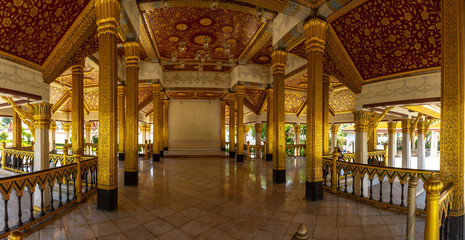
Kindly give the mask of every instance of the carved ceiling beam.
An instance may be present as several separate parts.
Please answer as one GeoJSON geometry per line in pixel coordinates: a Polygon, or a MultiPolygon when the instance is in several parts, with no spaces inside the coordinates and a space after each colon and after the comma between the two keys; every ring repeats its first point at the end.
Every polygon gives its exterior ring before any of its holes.
{"type": "Polygon", "coordinates": [[[239,57],[238,60],[243,63],[245,63],[254,57],[255,54],[260,51],[260,50],[267,42],[271,37],[272,39],[272,30],[271,28],[272,24],[270,23],[265,23],[260,26],[260,27],[253,38],[251,39],[246,47],[239,57]]]}
{"type": "Polygon", "coordinates": [[[405,108],[409,110],[424,114],[425,115],[433,117],[439,119],[441,118],[441,113],[433,110],[424,106],[419,105],[417,106],[403,106],[403,108],[405,108]]]}
{"type": "Polygon", "coordinates": [[[336,113],[334,109],[330,106],[329,107],[329,113],[330,113],[332,117],[334,117],[336,113]]]}
{"type": "Polygon", "coordinates": [[[150,103],[151,103],[153,99],[153,95],[152,94],[150,95],[143,100],[138,106],[138,110],[140,111],[150,103]]]}
{"type": "Polygon", "coordinates": [[[304,101],[300,107],[297,113],[297,117],[300,118],[303,114],[307,108],[307,101],[304,101]]]}
{"type": "Polygon", "coordinates": [[[394,108],[392,107],[386,107],[382,113],[381,114],[377,114],[373,112],[371,114],[368,125],[368,135],[367,140],[369,141],[373,135],[374,130],[376,129],[380,121],[384,118],[387,113],[388,112],[394,108]]]}
{"type": "Polygon", "coordinates": [[[346,86],[353,92],[357,94],[362,92],[361,91],[363,80],[358,70],[349,56],[344,47],[340,41],[333,28],[329,25],[328,39],[325,50],[333,61],[338,69],[343,73],[344,77],[340,76],[335,77],[340,81],[346,86]]]}
{"type": "Polygon", "coordinates": [[[263,98],[259,106],[259,108],[258,115],[262,115],[264,111],[267,106],[267,102],[266,97],[263,97],[263,98]]]}
{"type": "Polygon", "coordinates": [[[82,101],[85,103],[83,103],[84,107],[84,111],[86,115],[89,115],[90,111],[89,107],[86,101],[87,100],[82,101]]]}
{"type": "Polygon", "coordinates": [[[50,83],[63,72],[63,69],[68,62],[85,41],[93,34],[97,27],[95,23],[96,19],[96,13],[93,0],[88,3],[88,5],[68,30],[65,35],[51,53],[42,66],[42,70],[45,83],[50,83]]]}
{"type": "Polygon", "coordinates": [[[53,114],[60,109],[63,104],[67,102],[67,101],[70,97],[71,96],[71,92],[69,91],[65,91],[65,92],[60,98],[52,107],[52,114],[53,114]]]}
{"type": "Polygon", "coordinates": [[[258,109],[246,99],[244,99],[245,101],[244,100],[244,105],[251,110],[254,114],[258,115],[258,109]]]}

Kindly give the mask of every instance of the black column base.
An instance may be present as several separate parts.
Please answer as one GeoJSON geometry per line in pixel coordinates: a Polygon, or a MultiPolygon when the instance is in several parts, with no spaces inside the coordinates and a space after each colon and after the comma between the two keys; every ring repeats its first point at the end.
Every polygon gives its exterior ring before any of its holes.
{"type": "Polygon", "coordinates": [[[221,148],[221,151],[226,151],[226,149],[225,148],[221,148]]]}
{"type": "Polygon", "coordinates": [[[125,171],[124,174],[124,185],[129,186],[137,186],[138,184],[138,172],[131,172],[125,171]]]}
{"type": "Polygon", "coordinates": [[[266,161],[273,161],[273,154],[266,154],[266,161]]]}
{"type": "Polygon", "coordinates": [[[167,151],[168,149],[168,147],[164,147],[164,150],[167,151]]]}
{"type": "Polygon", "coordinates": [[[286,170],[284,169],[273,169],[273,183],[286,183],[286,170]]]}
{"type": "Polygon", "coordinates": [[[119,161],[124,161],[125,160],[125,156],[124,153],[119,153],[118,157],[119,161]]]}
{"type": "Polygon", "coordinates": [[[234,152],[229,152],[229,157],[231,158],[235,158],[236,153],[234,152]]]}
{"type": "Polygon", "coordinates": [[[160,162],[160,155],[158,154],[153,154],[152,157],[152,161],[155,162],[160,162]]]}
{"type": "Polygon", "coordinates": [[[118,203],[118,188],[113,189],[111,190],[107,190],[98,188],[97,191],[97,208],[98,210],[109,211],[114,211],[117,209],[118,203]]]}
{"type": "Polygon", "coordinates": [[[236,154],[236,162],[244,162],[244,155],[242,154],[236,154]]]}
{"type": "Polygon", "coordinates": [[[440,239],[444,239],[459,240],[464,239],[465,235],[464,234],[464,226],[465,222],[464,219],[464,215],[460,216],[450,216],[448,222],[448,236],[443,236],[442,232],[440,232],[440,239]]]}
{"type": "Polygon", "coordinates": [[[307,180],[306,185],[306,199],[310,201],[315,201],[322,200],[323,198],[323,183],[322,181],[316,182],[308,182],[307,180]]]}
{"type": "Polygon", "coordinates": [[[160,157],[164,157],[164,151],[160,151],[160,155],[159,153],[160,157]]]}

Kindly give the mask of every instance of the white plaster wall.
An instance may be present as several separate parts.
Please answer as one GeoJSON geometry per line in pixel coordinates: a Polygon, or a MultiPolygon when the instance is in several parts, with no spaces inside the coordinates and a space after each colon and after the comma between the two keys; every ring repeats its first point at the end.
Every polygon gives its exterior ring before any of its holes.
{"type": "Polygon", "coordinates": [[[42,72],[29,68],[13,62],[2,59],[0,59],[0,84],[1,88],[32,94],[41,96],[43,101],[48,102],[50,97],[50,92],[49,85],[43,82],[43,76],[42,72]]]}
{"type": "Polygon", "coordinates": [[[175,99],[171,99],[169,106],[169,146],[170,150],[179,149],[220,149],[220,116],[221,112],[219,100],[184,99],[185,100],[175,99]]]}
{"type": "Polygon", "coordinates": [[[231,80],[230,73],[216,72],[197,72],[199,71],[191,72],[182,72],[179,71],[175,72],[163,72],[163,87],[175,87],[198,88],[230,88],[230,84],[231,80]]]}
{"type": "Polygon", "coordinates": [[[233,68],[231,72],[231,82],[230,87],[234,86],[238,81],[245,82],[263,83],[266,84],[270,83],[270,67],[254,64],[246,64],[244,65],[239,65],[233,68]]]}
{"type": "Polygon", "coordinates": [[[441,96],[441,72],[433,73],[414,76],[395,79],[371,84],[367,84],[362,87],[362,92],[356,95],[355,109],[360,109],[367,104],[383,103],[388,102],[401,101],[419,99],[436,98],[441,96]]]}

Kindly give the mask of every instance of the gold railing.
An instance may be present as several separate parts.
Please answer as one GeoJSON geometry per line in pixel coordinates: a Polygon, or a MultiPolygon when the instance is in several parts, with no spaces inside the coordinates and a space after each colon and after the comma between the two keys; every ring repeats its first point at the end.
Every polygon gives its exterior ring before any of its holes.
{"type": "Polygon", "coordinates": [[[23,173],[28,172],[32,172],[34,163],[34,152],[30,151],[14,149],[5,147],[5,141],[2,144],[2,169],[10,170],[11,171],[23,173]]]}
{"type": "MultiPolygon", "coordinates": [[[[325,188],[331,189],[332,192],[339,192],[360,199],[384,206],[407,210],[406,203],[406,185],[411,177],[416,176],[423,182],[431,175],[437,173],[437,171],[397,168],[348,162],[342,161],[338,161],[338,153],[334,152],[331,159],[323,158],[323,184],[325,188]],[[400,193],[397,191],[393,191],[393,184],[400,184],[400,193]],[[389,183],[389,189],[383,188],[383,183],[389,183]],[[375,187],[375,195],[373,192],[375,187]]],[[[425,213],[424,208],[419,207],[416,213],[425,213]]]]}
{"type": "Polygon", "coordinates": [[[266,157],[266,142],[262,145],[250,145],[250,142],[248,141],[245,148],[246,150],[246,158],[249,159],[265,159],[266,157]]]}
{"type": "Polygon", "coordinates": [[[98,152],[98,143],[84,143],[84,148],[86,152],[86,155],[91,156],[89,155],[93,155],[96,156],[98,152]]]}
{"type": "Polygon", "coordinates": [[[286,145],[286,157],[304,157],[305,155],[305,144],[288,144],[290,145],[286,145]]]}
{"type": "MultiPolygon", "coordinates": [[[[55,215],[60,214],[70,207],[76,204],[96,191],[98,159],[93,157],[93,159],[45,170],[3,178],[0,179],[0,189],[3,199],[3,205],[0,209],[4,210],[3,229],[0,233],[0,238],[6,238],[11,230],[19,230],[28,229],[32,226],[55,215]],[[17,196],[14,201],[17,205],[7,205],[12,196],[17,196]],[[10,222],[16,222],[15,226],[10,226],[10,222]],[[24,204],[28,205],[28,208],[22,206],[24,204]],[[24,194],[29,196],[23,199],[24,194]]],[[[0,225],[2,224],[2,220],[0,220],[0,225]]]]}

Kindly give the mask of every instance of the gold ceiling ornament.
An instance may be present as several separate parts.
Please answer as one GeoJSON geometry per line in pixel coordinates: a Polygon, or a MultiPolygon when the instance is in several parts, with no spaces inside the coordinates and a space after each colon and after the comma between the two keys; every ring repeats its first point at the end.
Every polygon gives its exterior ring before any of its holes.
{"type": "Polygon", "coordinates": [[[370,141],[370,140],[373,135],[374,130],[376,129],[379,123],[385,116],[389,111],[393,109],[393,107],[386,107],[382,113],[381,114],[377,114],[373,112],[372,112],[369,120],[367,132],[368,132],[367,140],[370,141]]]}
{"type": "MultiPolygon", "coordinates": [[[[28,111],[24,109],[20,109],[15,103],[13,99],[10,97],[1,96],[1,98],[9,104],[11,105],[14,110],[19,116],[22,121],[27,125],[29,130],[30,130],[33,137],[35,140],[34,120],[33,115],[33,111],[31,110],[28,111]]],[[[28,107],[31,108],[32,110],[32,107],[28,107]]],[[[30,106],[29,103],[28,106],[30,106]]]]}
{"type": "Polygon", "coordinates": [[[225,27],[224,25],[221,29],[222,32],[225,33],[229,33],[233,32],[234,29],[233,26],[227,25],[225,27]]]}
{"type": "Polygon", "coordinates": [[[210,97],[215,96],[215,93],[209,92],[208,92],[204,94],[206,95],[204,96],[210,97]]]}
{"type": "Polygon", "coordinates": [[[418,113],[417,117],[416,118],[412,118],[411,121],[409,132],[410,136],[410,140],[413,141],[414,141],[414,138],[415,130],[417,127],[417,125],[419,121],[423,115],[422,113],[418,113]]]}
{"type": "Polygon", "coordinates": [[[222,47],[218,47],[214,48],[214,51],[217,52],[223,52],[224,50],[224,48],[222,47]]]}
{"type": "Polygon", "coordinates": [[[272,68],[273,74],[285,74],[285,69],[287,60],[287,56],[288,54],[286,51],[282,50],[276,50],[271,53],[272,62],[272,68]]]}
{"type": "Polygon", "coordinates": [[[175,28],[179,31],[184,31],[188,30],[188,25],[184,23],[180,23],[176,24],[175,28]]]}
{"type": "Polygon", "coordinates": [[[210,26],[212,23],[213,22],[212,19],[208,18],[203,18],[200,20],[200,24],[204,26],[210,26]]]}
{"type": "Polygon", "coordinates": [[[48,129],[50,128],[51,118],[51,112],[52,104],[44,102],[39,102],[41,103],[37,103],[31,104],[33,111],[32,109],[34,121],[34,128],[40,129],[43,128],[48,129]]]}
{"type": "Polygon", "coordinates": [[[309,52],[318,51],[324,53],[325,46],[326,42],[326,32],[328,28],[328,23],[325,21],[318,18],[312,18],[304,24],[305,36],[306,53],[308,54],[309,52]]]}
{"type": "Polygon", "coordinates": [[[227,43],[232,44],[236,44],[237,42],[237,40],[233,38],[230,38],[226,40],[227,43]]]}
{"type": "Polygon", "coordinates": [[[117,35],[117,28],[119,21],[120,14],[121,8],[120,4],[118,0],[95,0],[95,7],[97,15],[98,36],[100,37],[101,35],[108,34],[117,35]]]}
{"type": "Polygon", "coordinates": [[[395,134],[396,132],[397,125],[397,121],[392,121],[394,122],[390,122],[386,123],[388,124],[388,134],[395,134]]]}
{"type": "Polygon", "coordinates": [[[198,35],[194,37],[194,42],[200,45],[204,45],[205,42],[209,43],[213,40],[212,39],[209,35],[203,34],[199,35],[198,35]]]}
{"type": "Polygon", "coordinates": [[[126,68],[130,67],[134,67],[139,68],[140,58],[139,59],[141,49],[140,44],[137,42],[127,42],[123,44],[124,48],[125,58],[124,64],[125,63],[126,68]]]}
{"type": "Polygon", "coordinates": [[[175,42],[174,43],[179,41],[180,40],[179,37],[175,36],[171,36],[167,39],[171,42],[175,42]]]}
{"type": "Polygon", "coordinates": [[[188,95],[184,92],[179,92],[175,94],[178,96],[184,96],[188,95]]]}
{"type": "Polygon", "coordinates": [[[355,132],[367,132],[370,119],[371,115],[371,112],[367,111],[354,111],[353,114],[354,114],[355,132]]]}
{"type": "Polygon", "coordinates": [[[269,61],[270,58],[268,56],[262,55],[264,56],[260,56],[259,55],[258,60],[264,62],[269,61]]]}

